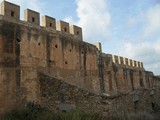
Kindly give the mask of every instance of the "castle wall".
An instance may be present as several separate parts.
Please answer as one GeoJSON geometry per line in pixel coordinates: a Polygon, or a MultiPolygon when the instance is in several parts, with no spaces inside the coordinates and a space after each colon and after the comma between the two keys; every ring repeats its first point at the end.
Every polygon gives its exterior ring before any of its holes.
{"type": "Polygon", "coordinates": [[[4,68],[0,68],[0,113],[5,113],[3,112],[8,111],[14,109],[19,103],[19,97],[18,90],[19,86],[18,75],[18,70],[17,70],[13,68],[6,68],[2,67],[4,68]]]}
{"type": "Polygon", "coordinates": [[[58,72],[50,72],[51,75],[65,79],[69,82],[72,83],[79,85],[79,86],[89,88],[93,90],[98,91],[98,87],[93,88],[93,84],[97,84],[98,80],[97,73],[98,67],[97,69],[96,57],[96,53],[95,55],[97,48],[92,45],[82,42],[77,41],[72,37],[69,35],[64,35],[60,33],[55,31],[55,33],[50,33],[50,34],[45,31],[37,30],[31,29],[33,30],[28,31],[28,29],[24,29],[23,31],[21,43],[20,42],[21,48],[21,56],[20,54],[21,62],[21,66],[26,67],[36,68],[39,67],[40,69],[44,67],[50,71],[56,70],[58,72]]]}
{"type": "Polygon", "coordinates": [[[19,96],[20,78],[19,59],[20,50],[19,45],[18,45],[16,40],[20,35],[20,33],[19,26],[16,25],[12,23],[8,23],[1,20],[0,21],[1,22],[0,29],[0,43],[1,41],[0,50],[1,48],[0,57],[0,113],[4,113],[4,112],[12,109],[19,104],[19,96]]]}
{"type": "MultiPolygon", "coordinates": [[[[65,83],[68,87],[62,90],[68,90],[70,86],[72,89],[68,94],[67,91],[63,91],[66,95],[66,97],[74,97],[69,101],[76,104],[80,109],[81,102],[76,103],[77,99],[76,96],[73,96],[74,93],[83,97],[82,104],[88,103],[86,98],[89,97],[91,102],[87,109],[91,108],[93,102],[95,110],[97,108],[103,110],[103,104],[101,104],[101,98],[96,94],[106,94],[111,97],[116,97],[112,102],[112,108],[115,102],[117,105],[117,100],[120,100],[123,106],[125,104],[123,100],[126,99],[132,100],[130,95],[123,99],[118,99],[117,95],[129,94],[140,89],[146,89],[153,88],[157,83],[157,79],[152,72],[144,70],[142,62],[137,61],[119,56],[102,53],[101,43],[94,45],[82,41],[82,30],[80,27],[73,25],[69,25],[69,23],[62,21],[58,21],[56,22],[54,18],[47,16],[42,17],[42,28],[40,25],[39,13],[29,9],[25,10],[24,21],[19,21],[19,6],[6,2],[2,2],[2,12],[3,16],[0,16],[0,92],[0,114],[17,106],[22,107],[28,102],[34,102],[49,106],[45,102],[51,100],[42,95],[43,93],[48,94],[52,91],[61,90],[61,87],[56,89],[57,85],[65,83]],[[92,96],[86,96],[84,90],[94,94],[96,100],[92,100],[92,96]],[[12,16],[13,12],[15,12],[15,16],[12,16]],[[100,101],[100,107],[97,107],[99,103],[100,101]],[[14,21],[12,21],[11,17],[13,17],[14,21]],[[72,90],[74,91],[72,95],[72,90]]],[[[54,104],[54,106],[56,101],[60,102],[60,95],[56,95],[59,93],[53,92],[51,98],[54,98],[54,94],[59,97],[51,99],[54,104]]],[[[134,107],[133,103],[128,102],[128,106],[134,107]]],[[[122,109],[122,106],[117,107],[122,109]]],[[[109,108],[113,111],[115,109],[109,108]]],[[[138,101],[136,96],[136,102],[138,101]]],[[[144,99],[146,100],[148,96],[144,99]]]]}
{"type": "Polygon", "coordinates": [[[108,85],[106,85],[107,92],[109,89],[107,87],[111,88],[111,90],[113,86],[115,91],[122,92],[124,93],[132,91],[138,89],[142,87],[147,87],[145,83],[145,79],[144,75],[144,69],[140,67],[143,67],[141,66],[140,66],[140,62],[126,58],[120,57],[122,56],[110,55],[104,55],[106,54],[102,55],[106,57],[103,58],[104,63],[104,67],[106,70],[111,72],[106,72],[108,74],[104,74],[105,77],[104,78],[106,82],[108,85]],[[113,74],[113,80],[114,81],[110,82],[111,84],[114,83],[114,87],[113,84],[112,87],[109,87],[109,82],[109,78],[111,78],[111,73],[113,74]],[[110,60],[109,63],[108,65],[108,60],[110,60]]]}
{"type": "Polygon", "coordinates": [[[104,66],[104,77],[105,91],[106,93],[111,92],[109,93],[114,92],[116,92],[118,90],[115,79],[115,74],[113,68],[112,64],[113,66],[112,59],[112,55],[108,54],[103,54],[103,60],[104,64],[103,62],[104,66]]]}
{"type": "Polygon", "coordinates": [[[62,80],[47,76],[48,75],[39,72],[40,79],[40,97],[41,99],[40,104],[45,107],[53,111],[68,111],[76,109],[78,110],[92,112],[100,113],[107,116],[109,115],[118,117],[119,116],[124,116],[136,113],[142,113],[145,111],[151,111],[153,110],[152,105],[153,103],[157,103],[159,100],[157,96],[160,96],[159,89],[150,90],[148,89],[141,89],[125,94],[119,94],[111,95],[111,96],[107,94],[95,94],[75,86],[67,83],[62,80]]]}

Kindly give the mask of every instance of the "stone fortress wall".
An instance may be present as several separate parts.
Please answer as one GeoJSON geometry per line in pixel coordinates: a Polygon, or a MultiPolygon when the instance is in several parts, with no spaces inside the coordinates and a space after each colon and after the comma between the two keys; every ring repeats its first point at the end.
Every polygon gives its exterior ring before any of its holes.
{"type": "MultiPolygon", "coordinates": [[[[156,92],[155,87],[159,85],[159,77],[154,76],[153,72],[147,71],[143,68],[143,63],[141,62],[119,56],[102,53],[102,50],[100,42],[94,45],[83,41],[82,29],[80,27],[73,25],[69,25],[69,23],[62,21],[57,21],[53,18],[46,15],[42,17],[42,26],[40,26],[40,14],[27,8],[24,12],[24,20],[20,20],[20,6],[4,1],[1,4],[0,27],[0,114],[13,109],[18,106],[21,107],[25,106],[29,102],[34,102],[47,107],[52,110],[57,110],[75,108],[85,110],[97,110],[102,112],[114,111],[115,105],[113,108],[114,103],[118,104],[117,100],[123,103],[125,98],[130,99],[123,104],[128,103],[130,107],[134,109],[137,102],[143,100],[138,97],[140,95],[135,91],[143,89],[150,91],[144,98],[148,95],[151,104],[155,99],[156,101],[159,94],[153,97],[156,92]],[[123,100],[119,100],[119,95],[127,95],[123,100]],[[131,99],[129,94],[136,96],[131,99]],[[113,100],[109,99],[113,97],[113,100]]],[[[119,106],[120,108],[124,106],[119,106]]]]}

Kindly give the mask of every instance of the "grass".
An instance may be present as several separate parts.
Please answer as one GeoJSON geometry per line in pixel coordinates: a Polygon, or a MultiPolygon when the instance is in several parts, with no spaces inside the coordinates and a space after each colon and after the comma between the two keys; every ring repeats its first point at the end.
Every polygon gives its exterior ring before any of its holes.
{"type": "Polygon", "coordinates": [[[54,113],[50,111],[40,110],[25,109],[21,109],[19,110],[14,110],[5,114],[1,119],[2,120],[103,120],[103,117],[101,115],[93,113],[86,113],[79,111],[73,111],[64,113],[60,112],[58,113],[54,113]]]}
{"type": "Polygon", "coordinates": [[[101,115],[96,113],[86,113],[79,111],[75,111],[65,112],[67,113],[61,112],[55,113],[50,111],[42,110],[23,109],[18,109],[20,110],[14,110],[7,113],[3,116],[0,120],[148,120],[148,117],[145,116],[145,114],[134,114],[130,116],[123,115],[119,116],[111,116],[107,118],[105,118],[101,115]]]}

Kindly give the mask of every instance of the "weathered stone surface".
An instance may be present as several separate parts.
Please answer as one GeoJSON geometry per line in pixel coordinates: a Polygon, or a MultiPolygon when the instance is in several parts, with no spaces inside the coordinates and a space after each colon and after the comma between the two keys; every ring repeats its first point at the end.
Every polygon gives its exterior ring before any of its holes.
{"type": "MultiPolygon", "coordinates": [[[[102,53],[101,43],[95,45],[82,41],[82,28],[73,25],[71,31],[69,31],[69,24],[62,21],[58,24],[58,29],[52,28],[48,28],[50,22],[55,22],[54,20],[50,21],[45,21],[48,25],[44,27],[39,26],[39,14],[30,10],[31,14],[27,14],[28,22],[21,21],[17,19],[12,20],[8,15],[11,13],[5,13],[4,16],[0,15],[0,114],[17,107],[24,107],[29,102],[37,103],[51,110],[57,111],[62,110],[78,109],[88,111],[104,112],[107,114],[117,114],[123,112],[132,112],[145,110],[146,111],[150,111],[152,107],[150,103],[155,103],[159,100],[160,94],[159,95],[160,78],[149,71],[145,71],[142,64],[144,63],[119,56],[102,53]],[[31,18],[36,17],[36,22],[31,18]]],[[[10,9],[6,7],[2,9],[7,11],[10,9]]]]}

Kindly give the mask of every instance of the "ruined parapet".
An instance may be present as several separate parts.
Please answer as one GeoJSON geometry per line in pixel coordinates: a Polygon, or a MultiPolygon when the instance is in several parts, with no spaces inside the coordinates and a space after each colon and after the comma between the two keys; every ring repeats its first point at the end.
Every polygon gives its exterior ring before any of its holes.
{"type": "Polygon", "coordinates": [[[13,19],[19,20],[20,18],[20,6],[17,5],[6,1],[3,1],[1,4],[1,14],[8,18],[13,19]]]}
{"type": "Polygon", "coordinates": [[[140,62],[140,68],[143,68],[143,62],[140,62]]]}
{"type": "Polygon", "coordinates": [[[138,63],[140,62],[138,61],[136,61],[136,67],[139,68],[140,68],[138,63]]]}
{"type": "Polygon", "coordinates": [[[54,29],[56,29],[56,22],[55,18],[50,17],[45,15],[46,16],[42,16],[42,26],[46,27],[50,27],[54,29]]]}
{"type": "Polygon", "coordinates": [[[119,64],[124,65],[124,62],[123,57],[119,56],[118,55],[118,60],[119,64]]]}
{"type": "MultiPolygon", "coordinates": [[[[138,68],[143,68],[143,63],[138,61],[126,58],[123,58],[124,65],[131,67],[133,67],[137,69],[138,68]]],[[[119,57],[119,62],[121,58],[122,57],[119,57]]]]}
{"type": "Polygon", "coordinates": [[[136,63],[138,64],[138,68],[142,67],[141,66],[139,61],[136,63]]]}
{"type": "Polygon", "coordinates": [[[137,62],[134,60],[132,60],[132,63],[133,67],[137,67],[137,62]]]}
{"type": "Polygon", "coordinates": [[[133,67],[133,61],[134,60],[130,59],[128,61],[129,64],[127,64],[131,67],[133,67]]]}
{"type": "Polygon", "coordinates": [[[118,57],[119,56],[113,55],[112,54],[113,63],[118,64],[119,64],[118,57]]]}
{"type": "Polygon", "coordinates": [[[136,61],[136,67],[140,69],[143,69],[143,63],[139,61],[136,61]]]}
{"type": "Polygon", "coordinates": [[[82,35],[82,28],[79,27],[74,25],[71,25],[70,28],[70,33],[79,37],[79,40],[83,40],[82,35]]]}
{"type": "Polygon", "coordinates": [[[24,21],[35,24],[36,25],[40,25],[40,16],[38,12],[28,9],[27,8],[24,12],[24,21]]]}
{"type": "Polygon", "coordinates": [[[69,33],[70,33],[69,28],[69,23],[68,23],[60,20],[56,22],[56,26],[57,30],[62,32],[69,33]]]}
{"type": "Polygon", "coordinates": [[[112,66],[112,60],[113,62],[112,57],[112,55],[110,54],[105,54],[106,58],[105,62],[106,64],[106,66],[112,66]]]}
{"type": "Polygon", "coordinates": [[[124,62],[124,65],[128,66],[129,65],[128,60],[128,58],[123,58],[124,62]]]}
{"type": "Polygon", "coordinates": [[[100,42],[99,42],[95,44],[96,48],[101,52],[102,52],[102,47],[100,42]]]}

